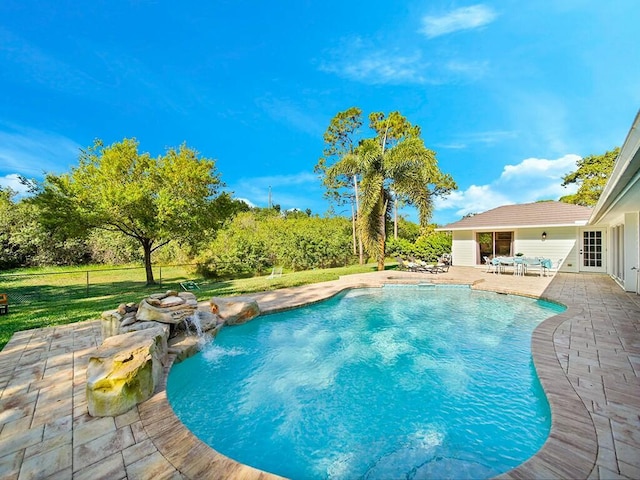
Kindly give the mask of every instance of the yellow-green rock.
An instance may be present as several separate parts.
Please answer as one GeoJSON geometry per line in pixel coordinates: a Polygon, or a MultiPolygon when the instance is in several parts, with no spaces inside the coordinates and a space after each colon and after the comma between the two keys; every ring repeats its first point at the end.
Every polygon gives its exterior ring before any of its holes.
{"type": "Polygon", "coordinates": [[[164,364],[167,352],[167,338],[165,329],[158,327],[149,329],[108,337],[90,358],[87,370],[87,397],[89,413],[93,416],[114,416],[124,413],[152,396],[163,375],[164,364]]]}

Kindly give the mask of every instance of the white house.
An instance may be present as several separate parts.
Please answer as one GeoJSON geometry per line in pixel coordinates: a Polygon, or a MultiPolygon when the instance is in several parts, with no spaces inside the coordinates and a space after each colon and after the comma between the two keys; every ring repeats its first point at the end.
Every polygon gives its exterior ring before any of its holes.
{"type": "Polygon", "coordinates": [[[640,157],[640,111],[636,117],[619,154],[608,182],[597,204],[593,209],[559,202],[544,202],[504,206],[440,227],[439,231],[451,231],[453,240],[452,253],[454,265],[469,266],[483,265],[485,256],[509,256],[521,253],[528,257],[547,257],[555,262],[561,259],[560,271],[583,273],[607,273],[626,291],[640,293],[640,157]]]}
{"type": "Polygon", "coordinates": [[[442,231],[452,231],[452,257],[454,266],[479,266],[485,264],[484,257],[511,256],[520,253],[527,257],[543,257],[551,259],[554,263],[561,260],[560,270],[573,272],[584,271],[605,272],[604,240],[602,229],[593,230],[587,227],[587,223],[592,213],[592,208],[554,201],[502,206],[449,224],[438,229],[442,231]],[[585,249],[581,244],[582,237],[589,239],[585,249]],[[585,264],[584,257],[589,260],[585,264]]]}

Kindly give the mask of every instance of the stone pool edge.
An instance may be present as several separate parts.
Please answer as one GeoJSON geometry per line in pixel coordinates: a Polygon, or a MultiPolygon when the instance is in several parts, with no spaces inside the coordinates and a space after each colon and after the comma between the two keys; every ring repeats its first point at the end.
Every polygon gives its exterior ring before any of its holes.
{"type": "MultiPolygon", "coordinates": [[[[551,409],[551,428],[549,436],[539,451],[528,460],[511,470],[496,477],[500,479],[561,478],[588,478],[595,467],[598,453],[597,433],[592,417],[580,397],[567,377],[557,357],[554,345],[554,334],[559,327],[582,313],[584,309],[568,304],[566,310],[543,321],[532,333],[532,356],[536,370],[551,409]]],[[[540,299],[560,303],[555,299],[541,296],[540,299]]]]}
{"type": "MultiPolygon", "coordinates": [[[[325,300],[347,289],[379,287],[389,283],[409,285],[423,283],[469,285],[471,289],[526,296],[567,305],[567,310],[543,321],[532,333],[532,354],[537,373],[550,405],[552,416],[551,430],[548,438],[539,451],[526,462],[496,477],[504,479],[549,478],[587,478],[595,466],[598,450],[596,431],[593,421],[586,407],[567,377],[556,355],[553,336],[559,326],[581,314],[584,309],[574,305],[568,305],[559,298],[492,285],[482,279],[467,282],[429,276],[428,280],[421,276],[393,275],[388,272],[344,277],[335,281],[250,295],[257,300],[264,313],[274,313],[325,300]]],[[[176,416],[166,396],[166,379],[176,357],[172,355],[165,370],[163,382],[152,398],[137,407],[143,427],[158,450],[183,476],[194,479],[240,478],[249,480],[256,479],[279,479],[283,477],[256,469],[224,456],[197,438],[176,416]]]]}

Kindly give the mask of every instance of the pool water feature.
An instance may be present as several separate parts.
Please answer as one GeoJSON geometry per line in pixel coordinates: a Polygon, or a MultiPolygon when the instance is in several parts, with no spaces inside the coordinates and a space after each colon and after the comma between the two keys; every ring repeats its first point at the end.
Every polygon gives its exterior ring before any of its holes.
{"type": "Polygon", "coordinates": [[[431,286],[351,290],[320,303],[259,318],[244,325],[226,328],[200,353],[171,368],[166,392],[176,414],[193,433],[214,449],[244,464],[294,479],[487,478],[509,470],[533,456],[545,441],[550,429],[550,409],[532,365],[530,343],[532,330],[543,320],[564,310],[563,306],[529,298],[475,291],[467,287],[431,286]]]}

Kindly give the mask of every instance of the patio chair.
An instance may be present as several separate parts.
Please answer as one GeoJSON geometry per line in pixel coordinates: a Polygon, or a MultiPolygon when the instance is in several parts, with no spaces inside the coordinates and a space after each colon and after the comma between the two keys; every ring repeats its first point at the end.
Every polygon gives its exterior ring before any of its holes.
{"type": "Polygon", "coordinates": [[[282,276],[282,272],[283,268],[281,266],[279,267],[273,267],[271,274],[266,278],[270,279],[277,278],[282,276]]]}
{"type": "Polygon", "coordinates": [[[525,264],[525,272],[528,273],[532,271],[537,272],[539,276],[543,276],[544,271],[545,269],[542,263],[540,258],[526,258],[522,260],[524,260],[525,264]]]}
{"type": "Polygon", "coordinates": [[[395,257],[395,259],[398,264],[399,271],[400,270],[406,271],[408,270],[408,266],[404,260],[400,257],[395,257]]]}
{"type": "Polygon", "coordinates": [[[180,285],[184,291],[189,291],[200,290],[200,288],[198,284],[194,281],[186,281],[184,282],[180,282],[180,285]]]}
{"type": "Polygon", "coordinates": [[[496,273],[496,266],[488,256],[483,256],[483,259],[486,265],[487,265],[487,269],[485,273],[496,273]]]}
{"type": "Polygon", "coordinates": [[[0,314],[8,314],[8,295],[5,293],[0,293],[0,314]]]}
{"type": "Polygon", "coordinates": [[[411,260],[405,263],[408,269],[408,271],[415,272],[424,272],[424,264],[416,260],[411,260]]]}
{"type": "Polygon", "coordinates": [[[413,258],[406,261],[398,257],[397,259],[400,266],[402,270],[413,272],[428,273],[432,273],[428,270],[431,266],[422,261],[413,258]]]}
{"type": "Polygon", "coordinates": [[[445,263],[437,263],[439,264],[433,266],[432,269],[433,273],[447,273],[449,269],[450,265],[451,264],[445,263]]]}
{"type": "Polygon", "coordinates": [[[518,256],[514,257],[514,270],[513,275],[518,276],[524,276],[526,273],[526,264],[524,260],[521,256],[518,256]]]}
{"type": "Polygon", "coordinates": [[[449,264],[439,261],[435,264],[431,264],[423,261],[416,261],[418,266],[417,271],[424,273],[430,273],[435,274],[448,272],[449,264]]]}
{"type": "Polygon", "coordinates": [[[436,268],[438,269],[438,273],[447,273],[449,269],[449,268],[452,264],[452,258],[451,254],[445,254],[441,256],[441,257],[438,261],[436,268]]]}
{"type": "Polygon", "coordinates": [[[561,266],[564,259],[560,257],[556,262],[552,263],[551,267],[546,269],[548,273],[552,276],[556,274],[561,266]]]}

